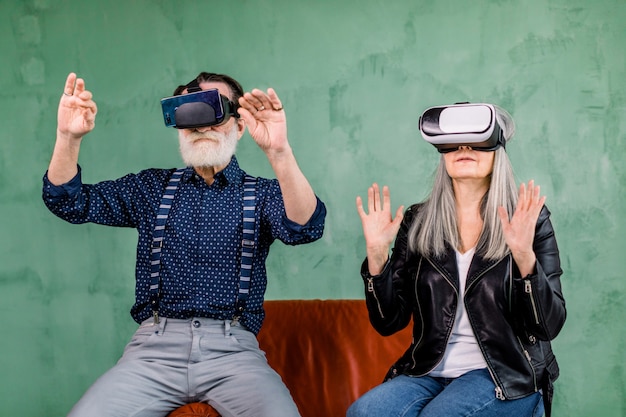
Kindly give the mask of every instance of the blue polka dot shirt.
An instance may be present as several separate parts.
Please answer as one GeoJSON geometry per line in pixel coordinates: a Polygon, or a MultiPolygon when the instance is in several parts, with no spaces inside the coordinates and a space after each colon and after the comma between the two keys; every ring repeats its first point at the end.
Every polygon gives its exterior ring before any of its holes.
{"type": "MultiPolygon", "coordinates": [[[[207,317],[222,320],[232,319],[239,286],[239,272],[242,234],[243,182],[245,174],[234,156],[231,163],[215,176],[215,182],[210,186],[191,168],[185,169],[167,221],[161,257],[161,289],[159,314],[163,317],[178,318],[207,317]]],[[[58,217],[75,224],[90,222],[111,226],[136,228],[138,232],[135,302],[131,310],[132,317],[139,323],[153,315],[150,304],[150,252],[155,219],[164,190],[174,169],[149,169],[114,180],[91,184],[82,184],[80,166],[78,174],[66,184],[56,186],[50,183],[46,174],[43,179],[43,199],[47,207],[58,217]]],[[[326,208],[318,198],[316,210],[306,225],[300,225],[287,219],[279,185],[276,179],[258,178],[256,198],[256,229],[250,293],[241,322],[254,333],[258,333],[264,318],[263,301],[267,280],[265,262],[271,245],[276,238],[288,245],[304,244],[319,239],[323,233],[326,208]]]]}

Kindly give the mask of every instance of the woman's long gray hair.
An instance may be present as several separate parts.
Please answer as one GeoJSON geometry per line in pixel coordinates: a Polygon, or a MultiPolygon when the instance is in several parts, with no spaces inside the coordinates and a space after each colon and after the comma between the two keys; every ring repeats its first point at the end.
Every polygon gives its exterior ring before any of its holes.
{"type": "MultiPolygon", "coordinates": [[[[408,233],[409,249],[428,257],[441,257],[446,251],[446,244],[454,248],[460,248],[461,241],[457,225],[455,198],[451,177],[448,175],[443,157],[436,171],[432,192],[429,197],[421,204],[408,233]]],[[[517,191],[512,166],[504,148],[500,147],[495,152],[493,171],[491,175],[489,188],[482,200],[480,209],[483,222],[483,228],[476,246],[476,253],[486,259],[493,260],[501,259],[510,252],[504,240],[501,223],[498,213],[498,206],[505,207],[510,217],[517,203],[517,191]]]]}

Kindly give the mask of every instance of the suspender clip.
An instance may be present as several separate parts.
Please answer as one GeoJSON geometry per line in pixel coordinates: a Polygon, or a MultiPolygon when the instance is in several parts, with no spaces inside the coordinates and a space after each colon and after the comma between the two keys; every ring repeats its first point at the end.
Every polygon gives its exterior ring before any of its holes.
{"type": "Polygon", "coordinates": [[[235,311],[231,324],[236,325],[238,325],[238,323],[242,315],[245,310],[244,306],[239,303],[243,302],[239,300],[236,303],[235,311]]]}

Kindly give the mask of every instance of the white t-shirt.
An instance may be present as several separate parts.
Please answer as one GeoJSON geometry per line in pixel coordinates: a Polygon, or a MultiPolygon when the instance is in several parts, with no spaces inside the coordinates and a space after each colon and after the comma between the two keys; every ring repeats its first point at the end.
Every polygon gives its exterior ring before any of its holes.
{"type": "Polygon", "coordinates": [[[429,375],[437,377],[455,378],[475,369],[482,369],[487,367],[470,324],[466,310],[463,302],[468,271],[475,252],[475,248],[473,248],[462,254],[456,250],[456,256],[459,274],[459,292],[457,312],[451,335],[450,336],[443,359],[429,375]]]}

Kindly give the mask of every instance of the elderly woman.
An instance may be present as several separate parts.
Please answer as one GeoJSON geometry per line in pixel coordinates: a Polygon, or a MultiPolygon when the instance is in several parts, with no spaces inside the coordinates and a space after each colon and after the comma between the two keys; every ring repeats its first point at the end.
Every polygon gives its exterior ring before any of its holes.
{"type": "Polygon", "coordinates": [[[356,201],[364,232],[367,256],[361,269],[371,324],[380,334],[389,335],[413,323],[413,340],[407,351],[391,368],[384,382],[363,395],[348,410],[348,417],[377,416],[447,417],[454,416],[541,416],[545,411],[549,416],[553,381],[558,377],[558,367],[550,345],[564,324],[566,313],[560,282],[561,271],[558,248],[544,198],[533,181],[516,186],[511,165],[504,147],[515,131],[511,115],[499,107],[487,104],[463,104],[429,109],[420,118],[420,129],[423,136],[442,153],[430,197],[404,211],[402,206],[392,215],[389,189],[373,184],[368,190],[366,209],[360,196],[356,201]],[[395,244],[390,257],[390,247],[395,237],[395,244]]]}

